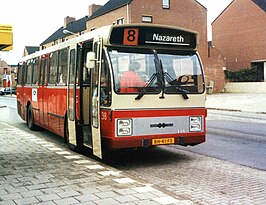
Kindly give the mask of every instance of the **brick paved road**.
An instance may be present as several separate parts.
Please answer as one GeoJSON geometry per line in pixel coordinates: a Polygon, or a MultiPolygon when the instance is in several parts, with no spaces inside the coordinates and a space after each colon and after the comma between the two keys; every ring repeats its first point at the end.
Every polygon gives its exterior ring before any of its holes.
{"type": "Polygon", "coordinates": [[[46,139],[34,135],[30,133],[0,122],[0,205],[5,205],[52,204],[62,205],[73,204],[97,204],[102,205],[123,204],[127,205],[146,204],[156,205],[165,204],[181,204],[187,205],[194,204],[189,200],[185,200],[180,198],[171,196],[163,191],[144,181],[137,180],[116,169],[109,167],[89,158],[70,151],[58,143],[53,143],[46,139]]]}
{"type": "Polygon", "coordinates": [[[190,200],[195,204],[200,205],[266,205],[266,171],[258,170],[209,157],[204,156],[181,150],[176,146],[165,146],[136,153],[130,153],[123,155],[123,159],[113,156],[111,164],[131,175],[140,176],[144,179],[151,182],[170,192],[174,195],[181,196],[190,200]]]}

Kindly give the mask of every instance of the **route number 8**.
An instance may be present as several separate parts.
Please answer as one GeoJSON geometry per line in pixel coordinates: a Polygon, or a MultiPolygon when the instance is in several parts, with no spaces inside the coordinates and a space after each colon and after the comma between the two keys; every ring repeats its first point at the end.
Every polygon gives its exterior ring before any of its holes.
{"type": "Polygon", "coordinates": [[[124,30],[124,35],[123,44],[126,45],[138,45],[138,43],[139,29],[137,28],[129,28],[124,30]]]}

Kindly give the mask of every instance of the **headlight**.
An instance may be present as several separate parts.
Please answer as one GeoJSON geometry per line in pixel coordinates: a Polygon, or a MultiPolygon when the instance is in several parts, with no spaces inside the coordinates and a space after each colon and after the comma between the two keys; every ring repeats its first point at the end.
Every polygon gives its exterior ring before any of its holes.
{"type": "Polygon", "coordinates": [[[132,119],[118,119],[117,122],[117,135],[120,136],[131,136],[132,134],[132,119]]]}
{"type": "Polygon", "coordinates": [[[190,117],[190,132],[198,132],[202,131],[202,117],[200,116],[192,116],[194,117],[190,117]]]}

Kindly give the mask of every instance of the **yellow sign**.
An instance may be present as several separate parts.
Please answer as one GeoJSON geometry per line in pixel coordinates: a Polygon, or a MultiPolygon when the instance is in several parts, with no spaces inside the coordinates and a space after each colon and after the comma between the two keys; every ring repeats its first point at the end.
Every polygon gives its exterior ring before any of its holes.
{"type": "Polygon", "coordinates": [[[7,51],[12,50],[13,46],[13,39],[12,26],[8,25],[1,25],[0,23],[0,51],[7,51]]]}
{"type": "Polygon", "coordinates": [[[0,48],[0,51],[9,51],[13,49],[13,45],[9,45],[11,46],[7,46],[1,50],[0,48]]]}
{"type": "Polygon", "coordinates": [[[161,145],[170,144],[174,144],[175,142],[175,138],[164,138],[160,139],[152,139],[152,145],[161,145]]]}
{"type": "Polygon", "coordinates": [[[0,23],[0,32],[12,32],[12,26],[10,25],[1,25],[0,23]]]}

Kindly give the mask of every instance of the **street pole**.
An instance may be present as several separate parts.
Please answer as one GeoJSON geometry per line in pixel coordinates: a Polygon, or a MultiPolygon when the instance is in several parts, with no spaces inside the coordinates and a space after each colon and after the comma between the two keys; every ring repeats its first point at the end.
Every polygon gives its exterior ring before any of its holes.
{"type": "Polygon", "coordinates": [[[10,66],[10,93],[12,97],[12,77],[11,72],[12,68],[10,66]]]}

